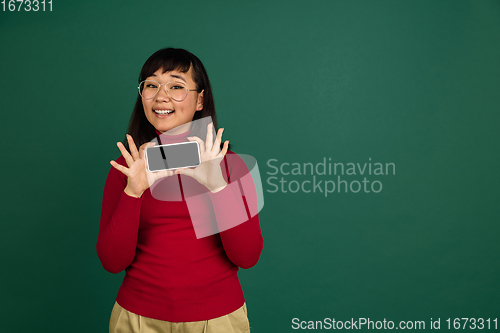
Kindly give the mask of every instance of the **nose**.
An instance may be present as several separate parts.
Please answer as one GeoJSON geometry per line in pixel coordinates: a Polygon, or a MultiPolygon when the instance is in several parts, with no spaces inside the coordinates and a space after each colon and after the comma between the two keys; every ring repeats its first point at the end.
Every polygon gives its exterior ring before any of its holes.
{"type": "Polygon", "coordinates": [[[167,92],[166,89],[166,84],[160,84],[160,86],[159,90],[155,96],[156,100],[159,101],[165,100],[166,101],[170,101],[170,97],[167,92]]]}

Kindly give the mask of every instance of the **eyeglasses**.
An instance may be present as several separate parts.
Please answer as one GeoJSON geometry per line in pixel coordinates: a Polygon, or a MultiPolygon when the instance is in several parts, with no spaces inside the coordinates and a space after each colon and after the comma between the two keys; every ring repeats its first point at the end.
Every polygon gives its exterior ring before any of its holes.
{"type": "Polygon", "coordinates": [[[147,100],[152,98],[159,92],[162,85],[166,86],[165,87],[165,91],[172,100],[179,102],[183,101],[187,96],[188,92],[192,91],[196,91],[196,89],[188,89],[184,83],[180,82],[169,82],[162,84],[156,81],[152,80],[145,80],[140,83],[138,89],[140,94],[142,98],[147,100]]]}

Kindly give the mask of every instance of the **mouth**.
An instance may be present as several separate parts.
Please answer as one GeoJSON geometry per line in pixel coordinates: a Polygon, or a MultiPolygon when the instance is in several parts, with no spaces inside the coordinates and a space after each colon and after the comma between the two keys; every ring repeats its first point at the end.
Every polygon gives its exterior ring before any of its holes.
{"type": "Polygon", "coordinates": [[[161,115],[165,115],[169,114],[174,113],[174,110],[166,109],[163,110],[159,109],[157,110],[153,110],[156,114],[161,115]]]}
{"type": "Polygon", "coordinates": [[[157,118],[161,118],[161,119],[170,117],[175,111],[171,109],[153,109],[153,111],[155,114],[157,118]]]}

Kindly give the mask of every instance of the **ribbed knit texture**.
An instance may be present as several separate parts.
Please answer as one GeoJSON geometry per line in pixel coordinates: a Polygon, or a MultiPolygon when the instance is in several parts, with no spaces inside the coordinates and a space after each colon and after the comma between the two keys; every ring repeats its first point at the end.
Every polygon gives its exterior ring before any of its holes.
{"type": "MultiPolygon", "coordinates": [[[[263,245],[258,215],[250,218],[245,222],[218,234],[198,239],[197,240],[182,189],[182,184],[189,182],[197,182],[189,176],[179,175],[167,177],[165,181],[176,185],[167,187],[173,191],[180,191],[181,201],[164,201],[155,199],[148,188],[140,198],[129,197],[124,191],[127,183],[127,177],[113,167],[109,171],[104,190],[99,234],[97,244],[97,254],[104,268],[111,273],[118,273],[125,270],[126,274],[117,295],[116,301],[127,310],[146,317],[174,322],[182,322],[206,320],[222,316],[234,311],[243,305],[244,298],[241,286],[237,275],[238,267],[247,268],[254,266],[258,261],[263,245]]],[[[220,162],[224,178],[229,184],[237,176],[248,172],[245,163],[231,151],[226,154],[232,154],[231,163],[220,162]],[[225,165],[228,165],[229,180],[227,174],[225,165]]],[[[234,193],[228,187],[216,193],[209,193],[213,211],[223,215],[225,203],[234,200],[234,193]]],[[[180,135],[170,136],[162,136],[162,144],[185,142],[188,132],[180,135]]],[[[121,157],[116,161],[122,165],[126,166],[125,158],[121,157]]]]}

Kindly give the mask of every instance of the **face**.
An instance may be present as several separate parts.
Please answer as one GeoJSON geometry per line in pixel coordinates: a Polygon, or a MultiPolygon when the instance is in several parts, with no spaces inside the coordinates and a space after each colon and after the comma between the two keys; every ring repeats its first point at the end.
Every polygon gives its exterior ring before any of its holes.
{"type": "MultiPolygon", "coordinates": [[[[203,92],[199,93],[195,91],[189,91],[186,98],[180,102],[172,100],[165,91],[164,85],[162,85],[160,91],[152,98],[148,100],[142,99],[143,106],[146,117],[151,124],[159,131],[163,133],[181,125],[187,124],[167,134],[174,135],[179,134],[189,130],[190,123],[193,119],[195,112],[199,111],[203,109],[203,92]],[[166,110],[173,110],[174,112],[167,114],[159,114],[158,112],[165,113],[166,110]]],[[[192,77],[192,66],[187,73],[183,73],[175,70],[163,73],[163,69],[159,69],[151,76],[145,79],[155,80],[160,83],[173,82],[184,82],[189,90],[196,90],[196,85],[192,77]]]]}

